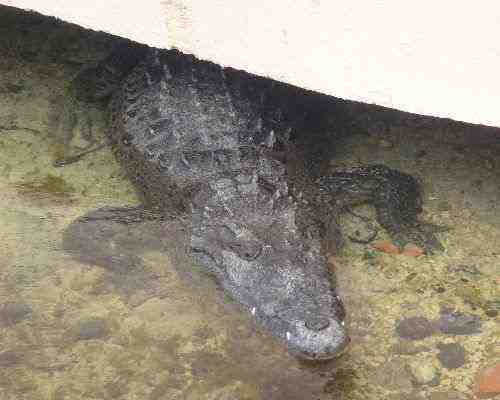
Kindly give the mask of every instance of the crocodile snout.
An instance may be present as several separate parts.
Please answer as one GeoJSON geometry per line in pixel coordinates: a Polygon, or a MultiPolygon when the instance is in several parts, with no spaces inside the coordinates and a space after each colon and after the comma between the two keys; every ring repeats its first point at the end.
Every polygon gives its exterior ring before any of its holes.
{"type": "Polygon", "coordinates": [[[287,336],[287,345],[291,351],[301,358],[312,360],[325,360],[332,359],[340,355],[345,349],[350,341],[343,322],[333,319],[320,316],[315,317],[308,317],[306,321],[297,325],[294,333],[290,332],[287,336]]]}
{"type": "Polygon", "coordinates": [[[326,329],[330,324],[330,322],[328,318],[320,316],[309,316],[305,321],[305,327],[313,331],[320,331],[326,329]]]}

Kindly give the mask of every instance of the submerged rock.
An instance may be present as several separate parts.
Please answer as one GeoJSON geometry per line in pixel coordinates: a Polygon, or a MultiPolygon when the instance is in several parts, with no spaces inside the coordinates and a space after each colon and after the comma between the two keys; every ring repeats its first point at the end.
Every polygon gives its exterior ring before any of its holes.
{"type": "Polygon", "coordinates": [[[400,337],[407,340],[420,340],[430,336],[436,331],[434,324],[431,321],[424,317],[411,317],[397,322],[396,331],[399,336],[400,337]]]}
{"type": "Polygon", "coordinates": [[[414,385],[438,386],[440,379],[440,375],[439,371],[436,367],[431,359],[419,360],[421,359],[415,359],[408,364],[408,368],[413,380],[414,385]]]}
{"type": "Polygon", "coordinates": [[[481,321],[479,316],[475,315],[469,315],[447,308],[443,308],[440,313],[440,317],[438,321],[438,325],[439,329],[442,333],[456,335],[467,335],[479,333],[481,332],[481,321]]]}
{"type": "Polygon", "coordinates": [[[106,337],[109,333],[109,329],[105,320],[101,319],[92,319],[81,322],[76,329],[76,334],[77,340],[85,340],[98,339],[106,337]]]}
{"type": "Polygon", "coordinates": [[[32,312],[32,308],[27,304],[23,303],[10,302],[0,305],[0,327],[5,327],[9,326],[14,325],[30,317],[32,312]]]}
{"type": "Polygon", "coordinates": [[[13,351],[7,351],[9,350],[2,352],[0,352],[0,368],[4,368],[13,367],[21,363],[23,358],[21,354],[13,351]]]}
{"type": "Polygon", "coordinates": [[[443,366],[448,369],[455,369],[460,367],[464,365],[466,361],[466,354],[465,350],[463,346],[457,343],[441,343],[436,346],[439,350],[437,357],[443,366]]]}

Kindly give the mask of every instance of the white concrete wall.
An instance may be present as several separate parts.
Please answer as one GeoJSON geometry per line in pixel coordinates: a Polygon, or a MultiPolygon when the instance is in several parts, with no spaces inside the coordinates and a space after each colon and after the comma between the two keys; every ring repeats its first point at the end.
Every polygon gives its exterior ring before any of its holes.
{"type": "Polygon", "coordinates": [[[422,0],[415,2],[396,0],[336,0],[144,0],[140,2],[109,0],[0,0],[4,4],[33,9],[93,28],[107,31],[160,47],[174,46],[199,57],[347,99],[363,101],[417,113],[445,117],[500,127],[500,3],[495,0],[479,0],[475,2],[446,0],[422,0]]]}

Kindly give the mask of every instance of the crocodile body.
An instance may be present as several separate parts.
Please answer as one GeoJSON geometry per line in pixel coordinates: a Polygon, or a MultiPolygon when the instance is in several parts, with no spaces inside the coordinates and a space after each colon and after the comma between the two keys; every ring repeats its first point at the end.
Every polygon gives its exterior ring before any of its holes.
{"type": "Polygon", "coordinates": [[[298,204],[291,196],[286,164],[274,154],[286,149],[290,129],[305,126],[307,114],[285,107],[290,97],[306,96],[296,104],[314,100],[314,94],[241,72],[228,69],[175,52],[152,52],[146,61],[140,64],[126,80],[111,104],[113,119],[110,137],[117,156],[140,192],[147,208],[191,213],[191,248],[195,261],[214,274],[222,287],[251,313],[262,326],[284,342],[291,351],[308,358],[330,358],[344,348],[348,341],[343,322],[343,309],[332,283],[325,256],[321,252],[319,237],[305,239],[297,224],[298,204]]]}
{"type": "Polygon", "coordinates": [[[420,186],[411,176],[380,166],[339,171],[327,175],[325,167],[334,152],[334,135],[330,133],[332,118],[337,112],[337,103],[330,97],[200,60],[176,51],[160,51],[151,49],[113,94],[110,106],[112,121],[107,135],[116,155],[140,194],[145,208],[158,214],[189,213],[191,222],[190,247],[195,261],[215,276],[222,287],[255,317],[257,322],[286,345],[292,353],[311,359],[331,358],[343,350],[349,339],[344,326],[344,311],[328,267],[325,241],[341,242],[335,217],[345,205],[361,200],[371,202],[376,206],[380,222],[404,242],[406,232],[417,232],[412,238],[424,243],[416,219],[421,203],[420,186]]]}

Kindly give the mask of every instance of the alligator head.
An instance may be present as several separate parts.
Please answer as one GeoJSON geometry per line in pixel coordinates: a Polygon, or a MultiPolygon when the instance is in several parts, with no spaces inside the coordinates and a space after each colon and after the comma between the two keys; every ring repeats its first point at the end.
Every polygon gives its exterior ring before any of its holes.
{"type": "Polygon", "coordinates": [[[191,248],[196,261],[216,276],[217,280],[228,293],[251,313],[259,324],[284,343],[292,354],[308,359],[330,359],[339,354],[349,341],[344,325],[344,312],[342,303],[333,286],[325,257],[319,253],[320,245],[318,241],[306,240],[299,231],[295,223],[296,205],[288,195],[286,183],[278,183],[272,191],[261,183],[255,173],[212,181],[194,197],[192,205],[192,223],[191,248]]]}

